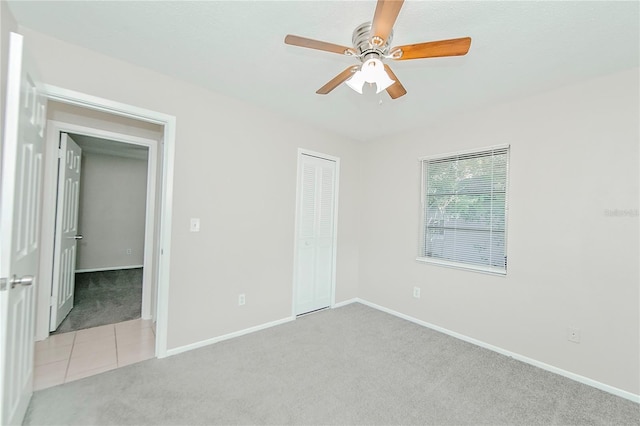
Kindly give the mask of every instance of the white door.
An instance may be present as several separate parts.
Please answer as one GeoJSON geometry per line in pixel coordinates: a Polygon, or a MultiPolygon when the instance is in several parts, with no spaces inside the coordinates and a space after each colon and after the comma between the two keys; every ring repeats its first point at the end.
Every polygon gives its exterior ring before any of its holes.
{"type": "Polygon", "coordinates": [[[81,165],[81,149],[66,132],[60,134],[57,201],[56,210],[56,225],[54,249],[50,331],[55,331],[69,313],[73,309],[77,247],[77,241],[83,237],[78,234],[78,218],[79,192],[81,165]]]}
{"type": "Polygon", "coordinates": [[[334,276],[336,179],[336,162],[310,155],[300,154],[299,161],[296,244],[297,248],[296,259],[295,315],[298,315],[331,306],[334,276]]]}
{"type": "Polygon", "coordinates": [[[21,424],[32,393],[35,308],[35,288],[38,284],[39,234],[45,123],[46,101],[39,93],[31,66],[23,61],[23,37],[11,32],[7,81],[7,91],[2,159],[2,181],[0,202],[0,314],[0,425],[21,424]]]}

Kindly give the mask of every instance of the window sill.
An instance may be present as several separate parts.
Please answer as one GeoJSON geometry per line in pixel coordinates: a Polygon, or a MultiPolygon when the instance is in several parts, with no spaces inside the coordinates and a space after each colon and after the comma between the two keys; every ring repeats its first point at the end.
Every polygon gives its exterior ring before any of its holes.
{"type": "Polygon", "coordinates": [[[491,275],[506,276],[506,270],[502,270],[491,268],[460,263],[443,260],[437,260],[432,258],[422,257],[417,257],[416,260],[420,262],[442,266],[457,269],[488,274],[491,275]]]}

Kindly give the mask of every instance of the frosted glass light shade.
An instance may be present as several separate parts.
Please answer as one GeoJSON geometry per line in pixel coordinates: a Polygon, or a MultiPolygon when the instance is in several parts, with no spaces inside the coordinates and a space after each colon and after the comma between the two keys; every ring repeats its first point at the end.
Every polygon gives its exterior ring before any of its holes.
{"type": "Polygon", "coordinates": [[[378,59],[369,59],[363,63],[360,70],[355,72],[353,76],[348,80],[346,82],[347,85],[357,92],[361,94],[363,93],[363,87],[364,83],[376,84],[377,89],[376,93],[380,93],[396,82],[390,78],[385,70],[382,62],[378,59]]]}
{"type": "Polygon", "coordinates": [[[346,81],[346,84],[355,91],[362,95],[363,92],[363,88],[365,81],[363,77],[362,72],[359,70],[354,73],[354,74],[350,79],[346,81]]]}

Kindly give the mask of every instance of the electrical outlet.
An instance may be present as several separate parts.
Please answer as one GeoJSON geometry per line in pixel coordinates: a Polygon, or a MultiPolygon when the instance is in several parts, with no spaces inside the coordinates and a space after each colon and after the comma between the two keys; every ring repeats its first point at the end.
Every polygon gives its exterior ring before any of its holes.
{"type": "Polygon", "coordinates": [[[245,294],[239,294],[238,299],[238,305],[240,306],[245,305],[245,294]]]}
{"type": "Polygon", "coordinates": [[[421,290],[419,287],[414,287],[413,292],[413,297],[416,298],[420,298],[421,290]]]}
{"type": "Polygon", "coordinates": [[[190,221],[190,232],[199,232],[200,230],[200,219],[198,218],[191,218],[190,221]]]}
{"type": "Polygon", "coordinates": [[[576,343],[580,343],[581,339],[581,336],[580,329],[571,327],[570,326],[567,330],[567,339],[572,342],[576,343]]]}
{"type": "Polygon", "coordinates": [[[130,255],[132,254],[132,250],[131,248],[127,248],[126,251],[126,255],[130,255]]]}

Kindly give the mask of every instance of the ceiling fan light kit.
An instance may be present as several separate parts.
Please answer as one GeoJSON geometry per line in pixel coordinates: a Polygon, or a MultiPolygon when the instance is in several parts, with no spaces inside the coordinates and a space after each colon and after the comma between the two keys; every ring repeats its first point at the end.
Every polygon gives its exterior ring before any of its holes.
{"type": "Polygon", "coordinates": [[[402,85],[389,66],[384,60],[402,60],[465,55],[469,50],[472,39],[468,37],[431,42],[420,43],[390,48],[393,35],[393,27],[404,0],[378,0],[373,21],[363,23],[354,30],[352,40],[353,47],[348,47],[288,34],[285,38],[286,44],[330,52],[357,58],[362,64],[358,66],[350,66],[335,77],[315,93],[322,94],[327,94],[344,82],[351,88],[362,95],[364,83],[376,84],[376,93],[386,90],[393,100],[407,93],[402,85]]]}
{"type": "Polygon", "coordinates": [[[371,22],[365,22],[356,28],[353,33],[352,42],[356,53],[351,56],[356,56],[362,63],[360,70],[356,71],[352,77],[346,81],[346,85],[362,95],[364,83],[376,84],[377,94],[384,90],[396,82],[389,77],[380,58],[384,58],[388,52],[390,43],[392,39],[392,32],[388,35],[386,42],[376,38],[377,45],[373,43],[370,36],[371,32],[371,22]]]}
{"type": "Polygon", "coordinates": [[[346,81],[346,85],[362,95],[364,83],[376,84],[377,89],[376,93],[379,93],[384,90],[396,82],[390,78],[385,70],[383,64],[379,59],[373,58],[365,61],[360,70],[356,71],[352,77],[346,81]]]}

